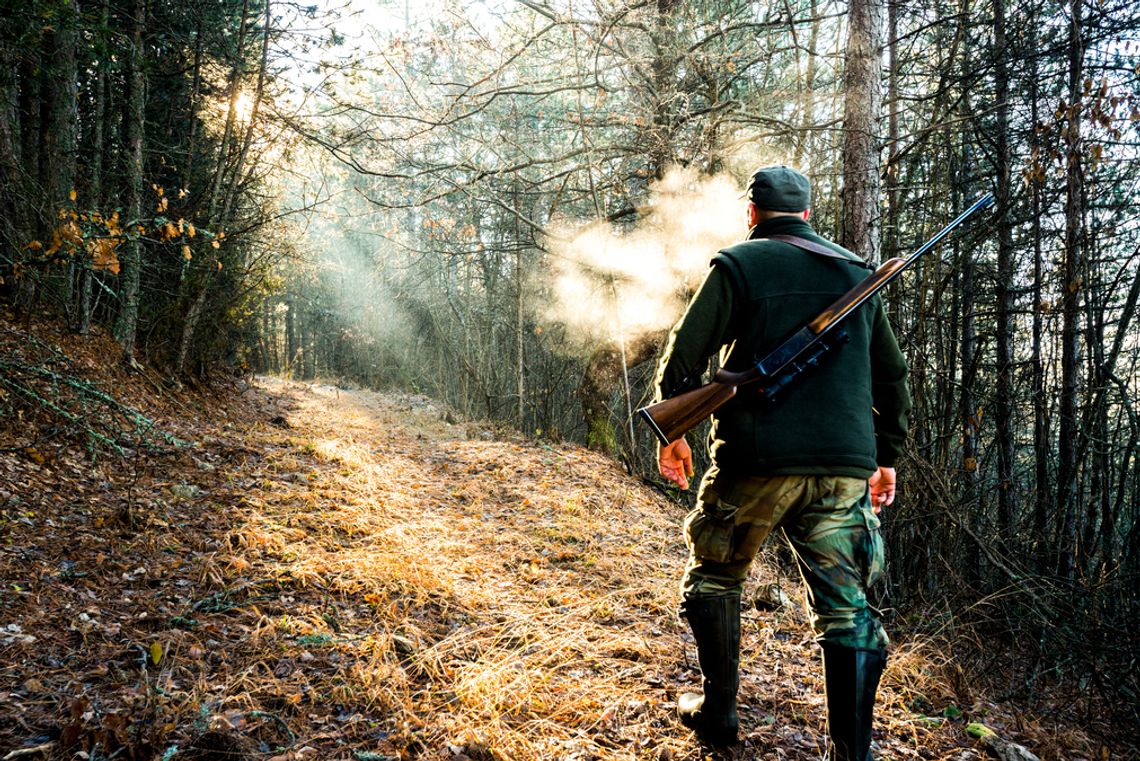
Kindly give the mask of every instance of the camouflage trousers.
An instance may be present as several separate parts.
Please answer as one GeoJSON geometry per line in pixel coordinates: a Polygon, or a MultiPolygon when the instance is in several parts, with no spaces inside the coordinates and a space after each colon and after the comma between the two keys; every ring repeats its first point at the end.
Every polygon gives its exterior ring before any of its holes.
{"type": "Polygon", "coordinates": [[[704,477],[698,497],[698,505],[685,520],[685,538],[690,554],[681,587],[684,599],[740,595],[754,556],[773,529],[781,528],[797,559],[818,640],[858,649],[886,648],[888,641],[876,611],[867,604],[866,591],[882,574],[884,559],[880,523],[871,506],[866,480],[850,477],[797,475],[762,477],[730,475],[713,468],[704,477]]]}

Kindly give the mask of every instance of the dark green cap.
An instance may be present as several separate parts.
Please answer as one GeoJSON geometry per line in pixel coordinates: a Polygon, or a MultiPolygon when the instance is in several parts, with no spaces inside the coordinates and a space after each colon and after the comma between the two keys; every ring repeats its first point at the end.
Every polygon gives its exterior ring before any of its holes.
{"type": "Polygon", "coordinates": [[[750,178],[745,195],[760,209],[787,212],[801,212],[809,208],[811,199],[809,182],[806,176],[792,168],[780,165],[767,167],[757,170],[750,178]]]}

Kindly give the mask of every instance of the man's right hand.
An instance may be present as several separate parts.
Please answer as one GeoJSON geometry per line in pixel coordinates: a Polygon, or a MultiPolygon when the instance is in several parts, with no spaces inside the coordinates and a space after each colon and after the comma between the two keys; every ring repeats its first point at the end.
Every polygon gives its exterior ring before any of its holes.
{"type": "Polygon", "coordinates": [[[659,445],[658,463],[661,475],[682,489],[687,489],[689,484],[688,477],[693,476],[692,454],[689,446],[684,438],[679,438],[663,448],[659,445]]]}

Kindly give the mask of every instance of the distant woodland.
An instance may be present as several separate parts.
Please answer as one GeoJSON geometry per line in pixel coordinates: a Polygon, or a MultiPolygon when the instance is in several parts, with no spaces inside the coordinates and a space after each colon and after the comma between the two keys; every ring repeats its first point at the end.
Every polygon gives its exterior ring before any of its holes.
{"type": "Polygon", "coordinates": [[[76,333],[113,332],[128,366],[153,367],[172,383],[205,383],[224,374],[257,372],[413,390],[446,402],[460,414],[514,428],[531,437],[585,442],[653,478],[652,440],[630,414],[650,397],[649,382],[664,339],[717,247],[744,236],[742,181],[759,165],[786,162],[812,177],[815,228],[873,262],[911,251],[981,194],[994,193],[997,208],[907,273],[886,298],[908,360],[916,404],[897,506],[885,514],[890,577],[879,603],[891,610],[891,630],[941,636],[969,655],[967,670],[998,682],[1007,696],[1030,700],[1057,690],[1078,690],[1135,727],[1140,703],[1135,655],[1140,649],[1140,197],[1140,6],[1127,0],[932,1],[554,0],[307,5],[275,0],[5,0],[0,31],[0,296],[18,316],[62,318],[76,333]]]}

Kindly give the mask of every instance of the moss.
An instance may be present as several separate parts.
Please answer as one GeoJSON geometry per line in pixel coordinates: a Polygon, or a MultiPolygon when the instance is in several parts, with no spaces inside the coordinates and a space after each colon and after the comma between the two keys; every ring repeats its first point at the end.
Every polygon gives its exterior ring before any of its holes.
{"type": "Polygon", "coordinates": [[[616,430],[610,419],[598,416],[590,418],[587,436],[587,447],[593,450],[600,451],[616,456],[619,451],[616,430]]]}

